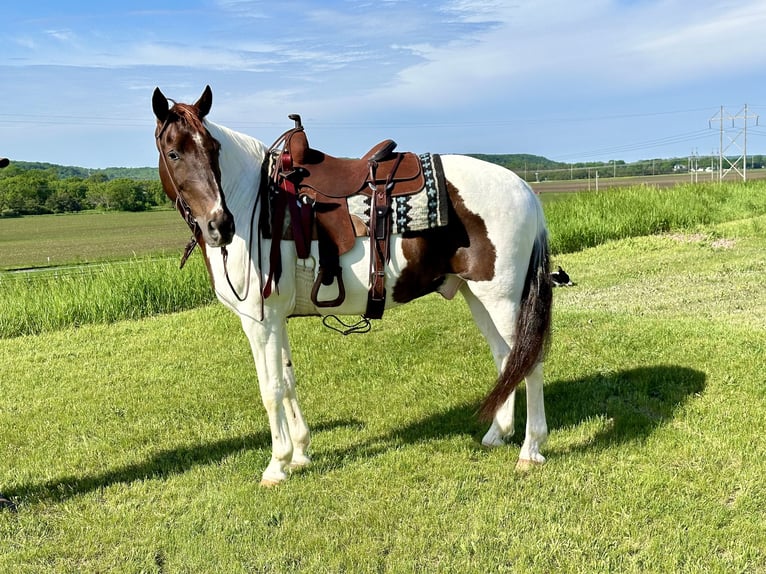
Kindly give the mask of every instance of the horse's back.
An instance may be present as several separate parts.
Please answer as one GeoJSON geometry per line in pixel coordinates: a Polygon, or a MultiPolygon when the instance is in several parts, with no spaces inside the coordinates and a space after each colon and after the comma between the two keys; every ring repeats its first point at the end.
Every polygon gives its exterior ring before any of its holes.
{"type": "Polygon", "coordinates": [[[545,225],[539,200],[529,185],[514,172],[502,166],[465,155],[441,155],[446,178],[453,188],[453,192],[464,205],[467,210],[481,217],[491,238],[504,243],[510,240],[518,247],[516,243],[521,237],[527,237],[532,242],[545,225]]]}

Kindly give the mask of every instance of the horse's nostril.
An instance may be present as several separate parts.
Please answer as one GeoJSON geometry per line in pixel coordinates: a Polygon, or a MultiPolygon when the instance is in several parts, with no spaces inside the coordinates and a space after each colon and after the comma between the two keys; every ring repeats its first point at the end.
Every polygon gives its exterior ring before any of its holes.
{"type": "Polygon", "coordinates": [[[209,220],[207,225],[209,234],[217,239],[227,242],[231,241],[234,234],[234,223],[233,218],[225,216],[209,220]]]}

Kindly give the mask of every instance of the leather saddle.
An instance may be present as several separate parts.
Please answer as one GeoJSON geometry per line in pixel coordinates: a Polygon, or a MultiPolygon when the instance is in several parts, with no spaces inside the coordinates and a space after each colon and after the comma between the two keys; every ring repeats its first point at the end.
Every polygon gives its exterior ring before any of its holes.
{"type": "MultiPolygon", "coordinates": [[[[319,272],[312,291],[312,302],[318,307],[335,307],[343,302],[345,295],[339,257],[353,247],[357,236],[348,207],[348,198],[361,193],[370,198],[370,215],[369,234],[371,241],[370,290],[365,318],[381,318],[385,302],[385,265],[388,261],[391,223],[391,198],[417,193],[425,187],[425,180],[420,158],[412,152],[395,152],[396,144],[392,139],[383,140],[359,159],[333,157],[310,147],[299,115],[293,114],[288,117],[295,121],[295,127],[287,131],[271,148],[270,156],[281,141],[282,147],[271,171],[272,192],[277,198],[276,205],[280,205],[280,195],[294,195],[297,201],[287,201],[287,207],[274,209],[272,227],[275,236],[281,232],[285,209],[290,209],[292,233],[295,240],[299,258],[307,257],[312,236],[315,231],[319,246],[319,272]],[[339,297],[328,301],[317,300],[320,285],[328,286],[337,281],[339,297]]],[[[278,281],[282,264],[274,259],[279,257],[278,242],[272,242],[272,269],[276,269],[275,280],[278,281]]],[[[270,292],[270,276],[265,297],[270,292]]]]}
{"type": "Polygon", "coordinates": [[[395,152],[396,142],[390,139],[382,141],[359,159],[341,158],[334,157],[310,147],[304,130],[294,132],[287,143],[287,149],[292,158],[293,166],[296,172],[293,177],[299,192],[299,198],[304,201],[319,201],[346,198],[360,193],[371,196],[377,185],[389,185],[392,197],[415,193],[423,188],[422,169],[420,159],[416,154],[395,152]],[[371,164],[376,164],[373,172],[370,168],[371,164]]]}

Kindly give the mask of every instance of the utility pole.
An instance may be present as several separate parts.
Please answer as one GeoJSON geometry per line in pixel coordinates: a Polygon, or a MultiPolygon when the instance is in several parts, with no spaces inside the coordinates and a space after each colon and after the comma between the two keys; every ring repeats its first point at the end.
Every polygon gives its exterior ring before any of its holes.
{"type": "Polygon", "coordinates": [[[749,114],[747,103],[734,115],[729,114],[721,105],[719,112],[708,121],[710,129],[715,120],[719,125],[719,183],[732,171],[737,172],[743,181],[747,181],[747,130],[750,120],[755,120],[755,126],[759,126],[759,116],[755,114],[749,114]],[[732,147],[739,151],[739,155],[732,161],[727,153],[732,147]],[[724,162],[729,165],[724,170],[724,162]],[[732,122],[729,129],[728,122],[732,122]]]}
{"type": "Polygon", "coordinates": [[[689,158],[689,163],[690,183],[698,183],[698,170],[699,168],[698,155],[696,147],[692,152],[689,158]]]}

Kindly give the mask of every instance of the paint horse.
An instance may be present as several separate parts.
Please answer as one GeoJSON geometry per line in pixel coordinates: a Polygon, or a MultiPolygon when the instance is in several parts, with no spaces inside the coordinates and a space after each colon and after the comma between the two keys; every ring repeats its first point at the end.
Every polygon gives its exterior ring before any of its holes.
{"type": "MultiPolygon", "coordinates": [[[[238,316],[252,349],[263,404],[267,412],[272,440],[272,456],[260,483],[269,487],[286,479],[290,471],[308,465],[310,434],[297,400],[296,381],[286,327],[288,317],[299,315],[357,315],[365,312],[370,278],[371,238],[361,237],[339,257],[345,292],[332,309],[306,303],[301,283],[305,268],[320,257],[318,241],[310,240],[310,253],[299,259],[295,241],[268,234],[263,223],[267,203],[269,164],[275,153],[258,140],[207,120],[212,104],[212,91],[208,85],[195,104],[170,102],[157,87],[153,95],[160,177],[165,191],[194,232],[185,257],[196,244],[200,246],[217,298],[238,316]],[[273,286],[274,259],[266,254],[277,252],[281,271],[277,285],[273,286]]],[[[482,440],[483,446],[501,446],[514,430],[515,386],[526,379],[527,407],[526,435],[520,451],[518,466],[524,468],[546,461],[539,450],[548,437],[543,398],[543,360],[550,328],[552,289],[549,273],[548,237],[541,205],[528,185],[508,169],[463,155],[441,155],[441,161],[449,200],[447,224],[433,229],[391,235],[385,268],[386,309],[436,291],[449,298],[459,291],[465,299],[475,321],[489,345],[499,374],[495,385],[478,410],[481,418],[492,423],[482,440]]],[[[346,186],[338,171],[337,188],[346,186]]],[[[339,289],[335,282],[321,290],[339,289]]]]}

